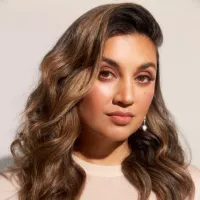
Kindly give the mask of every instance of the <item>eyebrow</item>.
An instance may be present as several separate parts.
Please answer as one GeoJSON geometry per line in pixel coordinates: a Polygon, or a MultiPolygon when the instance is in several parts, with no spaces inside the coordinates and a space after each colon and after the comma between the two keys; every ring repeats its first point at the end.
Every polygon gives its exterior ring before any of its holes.
{"type": "MultiPolygon", "coordinates": [[[[144,70],[150,67],[153,67],[156,71],[156,65],[152,62],[148,62],[146,63],[145,63],[139,66],[137,70],[137,71],[144,70]]],[[[102,60],[103,61],[110,65],[119,69],[120,67],[120,65],[115,61],[109,58],[105,57],[103,57],[102,60]]]]}

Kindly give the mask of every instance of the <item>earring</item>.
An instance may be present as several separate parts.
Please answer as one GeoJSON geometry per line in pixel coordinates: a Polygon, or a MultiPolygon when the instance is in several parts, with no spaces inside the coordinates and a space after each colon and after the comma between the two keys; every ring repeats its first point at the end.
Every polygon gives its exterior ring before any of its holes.
{"type": "Polygon", "coordinates": [[[142,130],[145,131],[147,130],[146,120],[146,116],[145,115],[142,127],[142,130]]]}

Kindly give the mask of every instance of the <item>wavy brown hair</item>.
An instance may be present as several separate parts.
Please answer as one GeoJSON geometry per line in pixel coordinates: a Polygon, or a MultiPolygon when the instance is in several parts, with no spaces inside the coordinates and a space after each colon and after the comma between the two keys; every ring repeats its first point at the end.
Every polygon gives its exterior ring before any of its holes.
{"type": "Polygon", "coordinates": [[[144,200],[148,199],[151,191],[154,191],[159,200],[183,200],[188,196],[192,197],[194,193],[194,184],[187,170],[189,162],[186,162],[186,157],[178,138],[178,132],[172,117],[165,105],[161,92],[159,76],[159,58],[158,47],[162,44],[163,38],[162,32],[159,25],[149,11],[139,5],[131,3],[119,3],[117,4],[105,4],[92,9],[81,16],[71,25],[61,37],[49,53],[43,59],[40,67],[41,75],[38,84],[29,97],[24,111],[22,117],[22,121],[15,138],[11,145],[11,151],[13,155],[15,163],[10,170],[16,175],[20,185],[19,200],[74,200],[79,198],[84,187],[86,176],[85,172],[72,158],[72,153],[81,131],[80,121],[77,109],[78,104],[91,88],[99,73],[99,64],[101,60],[104,47],[106,40],[112,36],[138,33],[147,36],[154,43],[157,48],[157,65],[158,67],[154,98],[147,114],[147,124],[149,128],[145,133],[139,129],[128,138],[128,143],[132,151],[130,155],[123,160],[122,165],[122,171],[130,183],[138,189],[139,199],[144,200]]]}

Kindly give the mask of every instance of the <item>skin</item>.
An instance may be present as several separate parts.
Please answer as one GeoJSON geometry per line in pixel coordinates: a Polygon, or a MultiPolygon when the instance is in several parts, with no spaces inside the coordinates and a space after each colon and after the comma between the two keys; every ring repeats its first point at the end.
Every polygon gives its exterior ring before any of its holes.
{"type": "Polygon", "coordinates": [[[130,150],[128,146],[128,137],[140,128],[151,104],[154,94],[157,64],[156,48],[152,41],[146,36],[139,34],[131,34],[111,37],[106,42],[103,54],[103,58],[99,75],[91,89],[78,105],[79,114],[81,119],[83,129],[80,135],[74,154],[78,157],[88,162],[101,165],[117,165],[121,163],[124,158],[130,154],[130,150]],[[109,116],[105,115],[114,111],[131,112],[134,116],[128,124],[124,125],[116,124],[109,116]],[[118,67],[112,64],[111,62],[117,63],[118,67]],[[143,69],[139,69],[142,65],[146,65],[143,69]]]}

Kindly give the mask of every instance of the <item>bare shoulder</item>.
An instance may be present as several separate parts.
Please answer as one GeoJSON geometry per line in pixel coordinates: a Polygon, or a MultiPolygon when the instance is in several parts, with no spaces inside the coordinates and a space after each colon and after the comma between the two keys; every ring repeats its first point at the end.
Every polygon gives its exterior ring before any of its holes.
{"type": "Polygon", "coordinates": [[[189,165],[188,168],[188,170],[192,178],[195,185],[195,196],[194,200],[199,200],[200,198],[200,169],[193,165],[189,165]]]}
{"type": "Polygon", "coordinates": [[[3,200],[18,200],[17,195],[19,188],[18,183],[17,185],[17,180],[14,174],[10,173],[5,173],[3,174],[4,175],[0,174],[0,199],[3,200]]]}

